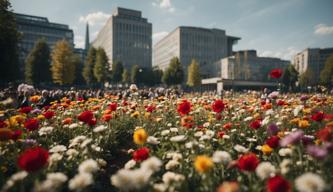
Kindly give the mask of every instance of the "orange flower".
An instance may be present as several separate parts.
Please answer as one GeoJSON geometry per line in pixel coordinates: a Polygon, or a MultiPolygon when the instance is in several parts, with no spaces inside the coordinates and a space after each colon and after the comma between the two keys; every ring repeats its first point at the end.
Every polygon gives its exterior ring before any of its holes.
{"type": "Polygon", "coordinates": [[[66,118],[61,122],[64,124],[71,124],[72,122],[72,118],[66,118]]]}
{"type": "Polygon", "coordinates": [[[192,128],[193,124],[193,117],[191,116],[185,116],[181,118],[181,126],[187,127],[188,128],[192,128]]]}
{"type": "Polygon", "coordinates": [[[112,115],[110,114],[104,114],[101,119],[104,121],[106,121],[106,122],[110,120],[111,118],[112,120],[112,115]]]}

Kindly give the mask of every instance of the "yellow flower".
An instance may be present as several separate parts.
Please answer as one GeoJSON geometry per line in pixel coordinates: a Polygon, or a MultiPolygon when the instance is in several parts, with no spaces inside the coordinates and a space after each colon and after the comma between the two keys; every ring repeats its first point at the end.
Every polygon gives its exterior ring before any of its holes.
{"type": "Polygon", "coordinates": [[[36,117],[40,120],[44,120],[45,119],[44,115],[39,115],[36,117]]]}
{"type": "Polygon", "coordinates": [[[144,116],[147,120],[150,116],[152,114],[148,112],[145,112],[144,116]]]}
{"type": "Polygon", "coordinates": [[[16,116],[11,116],[9,119],[10,126],[13,127],[17,126],[25,120],[25,116],[19,115],[14,115],[16,116]]]}
{"type": "Polygon", "coordinates": [[[148,135],[144,129],[142,128],[140,128],[136,130],[135,131],[133,135],[133,140],[135,144],[142,145],[145,143],[148,137],[148,135]]]}
{"type": "Polygon", "coordinates": [[[212,159],[205,155],[199,155],[201,156],[197,156],[194,163],[194,166],[197,172],[202,173],[208,172],[209,170],[213,168],[214,165],[212,159]]]}
{"type": "Polygon", "coordinates": [[[301,128],[306,128],[310,126],[310,123],[306,120],[301,120],[298,122],[298,126],[301,128]]]}
{"type": "Polygon", "coordinates": [[[261,114],[257,113],[253,115],[253,118],[256,119],[261,116],[259,115],[261,114]]]}
{"type": "Polygon", "coordinates": [[[264,146],[263,144],[261,151],[266,155],[270,155],[273,149],[268,145],[266,143],[264,146]]]}
{"type": "Polygon", "coordinates": [[[289,123],[297,125],[300,120],[300,118],[295,118],[289,121],[291,122],[289,123]]]}
{"type": "Polygon", "coordinates": [[[303,113],[308,114],[312,113],[311,112],[311,108],[305,108],[304,110],[303,108],[303,113]]]}
{"type": "Polygon", "coordinates": [[[130,117],[138,118],[140,114],[138,111],[136,111],[130,115],[132,116],[130,117]]]}

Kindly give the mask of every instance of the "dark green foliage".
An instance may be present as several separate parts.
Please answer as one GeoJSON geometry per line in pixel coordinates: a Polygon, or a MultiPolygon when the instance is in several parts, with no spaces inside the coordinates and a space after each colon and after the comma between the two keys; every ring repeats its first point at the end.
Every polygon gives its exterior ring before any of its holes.
{"type": "Polygon", "coordinates": [[[94,47],[90,47],[84,64],[82,72],[82,75],[84,79],[87,84],[90,84],[96,81],[95,77],[94,76],[93,70],[96,60],[96,49],[94,47]]]}
{"type": "Polygon", "coordinates": [[[122,80],[122,76],[124,69],[124,68],[121,62],[120,61],[116,61],[112,63],[112,73],[111,71],[112,76],[112,78],[111,76],[113,82],[116,83],[120,83],[122,80]]]}
{"type": "Polygon", "coordinates": [[[333,54],[331,54],[327,59],[325,63],[325,65],[323,69],[320,74],[320,79],[322,84],[330,87],[333,85],[333,54]]]}
{"type": "Polygon", "coordinates": [[[97,82],[102,83],[106,80],[108,68],[108,58],[103,48],[98,48],[96,54],[96,61],[93,69],[94,75],[95,79],[96,77],[97,82]]]}
{"type": "Polygon", "coordinates": [[[20,77],[20,72],[18,58],[18,48],[17,43],[18,45],[19,34],[16,28],[16,23],[14,14],[11,9],[11,3],[7,0],[0,0],[0,74],[1,80],[0,78],[0,83],[10,82],[16,80],[20,77]]]}
{"type": "Polygon", "coordinates": [[[25,80],[27,83],[36,84],[43,82],[51,82],[50,59],[50,51],[45,39],[39,39],[36,43],[34,47],[29,54],[26,59],[25,68],[25,80]]]}
{"type": "Polygon", "coordinates": [[[175,85],[180,84],[183,82],[184,76],[184,72],[181,64],[178,58],[176,57],[175,57],[171,59],[170,62],[169,66],[165,72],[164,72],[162,80],[165,84],[170,85],[175,85]]]}

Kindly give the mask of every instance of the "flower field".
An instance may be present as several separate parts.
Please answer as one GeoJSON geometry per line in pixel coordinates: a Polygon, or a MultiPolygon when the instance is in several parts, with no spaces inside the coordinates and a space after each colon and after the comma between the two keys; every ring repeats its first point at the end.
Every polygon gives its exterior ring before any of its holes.
{"type": "MultiPolygon", "coordinates": [[[[0,191],[179,191],[210,191],[227,192],[250,191],[284,192],[293,191],[306,192],[333,191],[333,96],[321,94],[304,95],[296,94],[280,94],[275,91],[263,98],[258,91],[245,93],[228,94],[222,99],[209,95],[186,94],[182,99],[161,97],[151,100],[146,100],[136,97],[125,100],[112,95],[99,99],[95,98],[73,101],[65,98],[39,110],[35,105],[18,109],[2,109],[0,124],[0,191]]],[[[30,97],[32,103],[38,102],[39,96],[30,97]]]]}

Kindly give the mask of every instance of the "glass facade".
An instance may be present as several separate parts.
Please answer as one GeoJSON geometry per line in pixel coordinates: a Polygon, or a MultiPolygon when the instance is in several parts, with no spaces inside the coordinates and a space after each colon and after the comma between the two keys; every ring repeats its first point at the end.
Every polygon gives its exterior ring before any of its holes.
{"type": "Polygon", "coordinates": [[[37,40],[44,37],[51,49],[55,44],[58,40],[66,39],[74,48],[74,35],[72,30],[66,25],[48,22],[48,18],[15,13],[16,18],[17,30],[21,35],[21,39],[19,43],[19,58],[21,66],[20,69],[22,71],[24,70],[24,66],[25,60],[27,56],[34,46],[37,40]]]}

